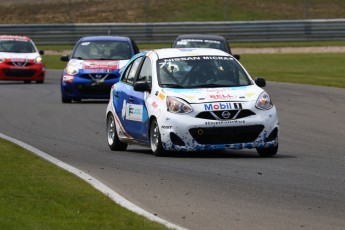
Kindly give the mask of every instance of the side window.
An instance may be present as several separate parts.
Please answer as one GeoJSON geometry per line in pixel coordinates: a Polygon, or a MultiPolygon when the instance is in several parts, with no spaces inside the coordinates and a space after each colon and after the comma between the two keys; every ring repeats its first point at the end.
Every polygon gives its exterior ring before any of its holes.
{"type": "Polygon", "coordinates": [[[238,72],[239,78],[239,85],[250,85],[250,82],[247,77],[244,73],[245,72],[240,71],[238,72]]]}
{"type": "Polygon", "coordinates": [[[144,62],[141,69],[140,73],[138,77],[138,80],[142,80],[147,82],[150,86],[151,88],[152,84],[152,73],[151,62],[149,58],[147,57],[144,61],[144,62]]]}
{"type": "Polygon", "coordinates": [[[139,57],[131,63],[129,67],[128,67],[126,71],[123,79],[121,80],[124,82],[126,82],[130,84],[133,84],[137,70],[141,61],[143,58],[144,57],[139,57]]]}
{"type": "Polygon", "coordinates": [[[127,68],[126,70],[125,68],[125,72],[122,78],[122,82],[127,82],[128,76],[130,71],[132,67],[132,64],[130,64],[127,68]]]}

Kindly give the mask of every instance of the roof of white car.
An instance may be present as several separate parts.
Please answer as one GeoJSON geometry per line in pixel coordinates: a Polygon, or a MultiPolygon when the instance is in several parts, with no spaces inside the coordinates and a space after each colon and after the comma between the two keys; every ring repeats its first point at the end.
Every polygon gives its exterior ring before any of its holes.
{"type": "Polygon", "coordinates": [[[166,58],[176,57],[193,56],[205,56],[209,55],[214,56],[230,56],[229,54],[223,51],[217,49],[201,48],[165,48],[163,49],[157,49],[150,52],[153,52],[157,54],[159,59],[166,58]]]}

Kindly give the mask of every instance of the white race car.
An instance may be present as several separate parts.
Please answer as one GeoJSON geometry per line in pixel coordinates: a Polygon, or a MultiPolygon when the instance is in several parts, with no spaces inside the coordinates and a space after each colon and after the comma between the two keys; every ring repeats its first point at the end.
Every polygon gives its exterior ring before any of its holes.
{"type": "Polygon", "coordinates": [[[276,109],[266,91],[262,89],[266,83],[263,78],[252,79],[242,65],[231,55],[222,51],[214,49],[193,49],[187,48],[181,49],[169,48],[143,52],[133,57],[122,71],[120,81],[112,86],[109,103],[106,110],[107,140],[111,150],[120,151],[125,150],[128,144],[137,144],[150,146],[154,155],[163,155],[168,151],[202,151],[249,148],[255,148],[260,156],[271,156],[276,154],[278,150],[279,121],[276,109]]]}

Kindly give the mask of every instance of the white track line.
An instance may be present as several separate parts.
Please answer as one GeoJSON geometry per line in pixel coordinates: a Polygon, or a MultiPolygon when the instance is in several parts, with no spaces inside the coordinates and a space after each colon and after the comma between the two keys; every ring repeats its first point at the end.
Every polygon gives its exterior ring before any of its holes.
{"type": "Polygon", "coordinates": [[[125,208],[145,217],[151,220],[162,224],[171,229],[184,230],[185,228],[180,227],[154,215],[154,214],[150,213],[139,207],[127,200],[123,197],[95,178],[88,174],[49,155],[23,142],[13,138],[0,133],[0,138],[4,139],[22,147],[23,148],[28,150],[40,157],[77,176],[93,186],[95,188],[100,191],[104,194],[109,197],[115,202],[125,208]]]}

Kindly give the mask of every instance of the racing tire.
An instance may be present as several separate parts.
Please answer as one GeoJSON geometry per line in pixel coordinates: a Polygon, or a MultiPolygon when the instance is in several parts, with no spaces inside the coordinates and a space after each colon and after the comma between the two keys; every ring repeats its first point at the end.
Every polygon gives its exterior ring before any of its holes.
{"type": "Polygon", "coordinates": [[[152,151],[155,156],[164,156],[165,154],[165,150],[162,145],[161,138],[161,137],[157,120],[154,118],[153,118],[150,125],[149,138],[150,136],[150,146],[152,151]]]}
{"type": "Polygon", "coordinates": [[[24,83],[26,84],[30,84],[32,82],[29,80],[25,80],[24,83]]]}
{"type": "Polygon", "coordinates": [[[113,115],[113,114],[109,113],[107,117],[107,131],[106,129],[107,135],[107,140],[109,147],[112,151],[123,151],[127,149],[128,144],[124,143],[120,141],[118,135],[117,135],[115,119],[113,115]]]}
{"type": "Polygon", "coordinates": [[[261,157],[270,157],[276,155],[278,150],[278,145],[275,145],[277,146],[266,148],[258,148],[256,149],[258,153],[261,157]]]}
{"type": "Polygon", "coordinates": [[[35,82],[38,84],[43,84],[44,82],[44,80],[40,80],[35,82]]]}
{"type": "Polygon", "coordinates": [[[63,95],[61,99],[62,101],[62,103],[71,103],[72,101],[72,99],[64,97],[63,95]]]}

